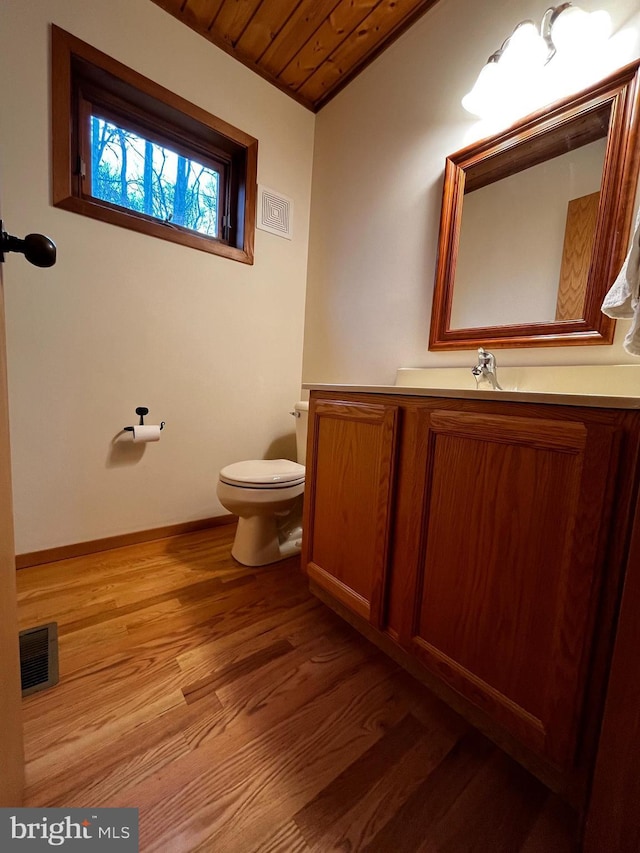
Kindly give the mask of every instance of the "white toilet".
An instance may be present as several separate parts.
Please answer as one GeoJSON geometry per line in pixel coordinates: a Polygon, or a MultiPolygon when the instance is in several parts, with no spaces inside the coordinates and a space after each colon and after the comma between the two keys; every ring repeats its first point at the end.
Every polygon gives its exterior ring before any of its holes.
{"type": "Polygon", "coordinates": [[[238,562],[248,566],[262,566],[300,553],[302,538],[302,505],[304,489],[308,402],[299,402],[295,404],[297,462],[282,459],[272,460],[248,460],[227,465],[221,469],[216,493],[223,507],[240,518],[231,554],[238,562]]]}

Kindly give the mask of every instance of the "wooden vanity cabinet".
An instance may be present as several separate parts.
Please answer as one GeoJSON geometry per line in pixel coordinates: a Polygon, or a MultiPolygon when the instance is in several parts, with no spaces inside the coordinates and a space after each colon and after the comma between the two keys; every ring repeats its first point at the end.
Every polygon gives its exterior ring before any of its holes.
{"type": "Polygon", "coordinates": [[[309,422],[305,523],[306,537],[305,566],[309,577],[355,613],[377,627],[382,628],[384,597],[387,579],[394,466],[397,434],[398,406],[372,402],[319,400],[314,403],[309,422]]]}
{"type": "Polygon", "coordinates": [[[615,410],[457,399],[314,391],[311,398],[303,565],[313,583],[377,630],[368,634],[400,649],[412,664],[463,702],[456,710],[476,709],[489,724],[489,733],[500,733],[562,778],[579,768],[585,778],[595,745],[638,468],[638,413],[615,410]]]}
{"type": "Polygon", "coordinates": [[[420,524],[423,539],[418,564],[402,578],[413,594],[405,597],[399,640],[429,670],[484,711],[531,749],[560,767],[568,765],[575,745],[588,644],[583,641],[588,632],[593,592],[598,583],[606,531],[604,522],[607,482],[617,447],[614,430],[558,419],[431,409],[421,413],[420,438],[426,450],[423,503],[420,524]]]}

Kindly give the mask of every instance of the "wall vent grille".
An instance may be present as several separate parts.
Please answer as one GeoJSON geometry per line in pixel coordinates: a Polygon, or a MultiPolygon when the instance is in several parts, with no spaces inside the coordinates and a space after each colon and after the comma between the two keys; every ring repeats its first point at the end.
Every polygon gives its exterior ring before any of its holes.
{"type": "Polygon", "coordinates": [[[19,638],[20,659],[22,692],[23,696],[43,690],[56,684],[59,680],[58,661],[58,639],[57,624],[56,622],[20,631],[19,638]]]}
{"type": "Polygon", "coordinates": [[[258,186],[258,205],[257,228],[288,239],[292,239],[293,199],[264,186],[258,186]]]}

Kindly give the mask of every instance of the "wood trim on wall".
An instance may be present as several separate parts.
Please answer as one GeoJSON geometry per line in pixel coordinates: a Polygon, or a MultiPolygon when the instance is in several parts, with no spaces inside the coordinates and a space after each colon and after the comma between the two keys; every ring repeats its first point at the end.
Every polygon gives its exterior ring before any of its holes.
{"type": "Polygon", "coordinates": [[[117,548],[166,538],[233,523],[238,519],[232,513],[219,516],[169,525],[157,528],[117,535],[109,537],[62,546],[16,555],[16,568],[19,569],[96,553],[117,548]]]}

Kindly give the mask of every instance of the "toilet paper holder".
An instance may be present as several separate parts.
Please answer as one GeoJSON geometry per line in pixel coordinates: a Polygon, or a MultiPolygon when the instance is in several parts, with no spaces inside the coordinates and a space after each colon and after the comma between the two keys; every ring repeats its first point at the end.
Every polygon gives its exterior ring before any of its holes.
{"type": "MultiPolygon", "coordinates": [[[[140,416],[139,426],[144,425],[144,418],[149,412],[149,408],[142,406],[140,406],[135,409],[136,414],[140,416]]],[[[129,431],[134,432],[134,426],[126,426],[123,431],[129,431]]],[[[163,420],[160,424],[160,430],[163,430],[165,426],[165,422],[163,420]]]]}

